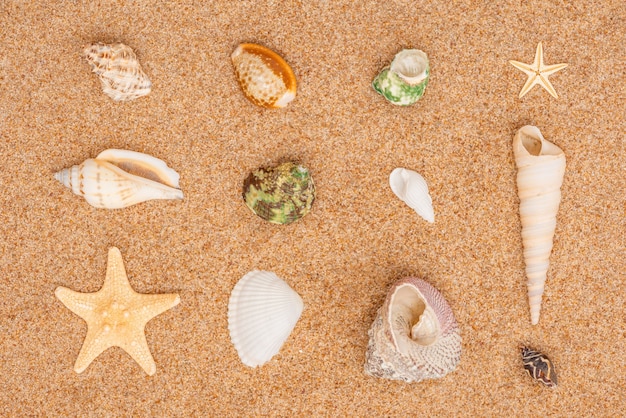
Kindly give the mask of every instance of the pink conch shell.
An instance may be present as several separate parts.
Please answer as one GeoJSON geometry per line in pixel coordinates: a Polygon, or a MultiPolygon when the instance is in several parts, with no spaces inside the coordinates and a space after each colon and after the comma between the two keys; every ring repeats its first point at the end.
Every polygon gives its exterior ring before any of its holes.
{"type": "Polygon", "coordinates": [[[559,147],[545,140],[537,127],[531,126],[524,126],[517,133],[513,141],[513,149],[517,170],[517,185],[520,202],[520,213],[528,289],[528,293],[532,325],[537,324],[540,316],[541,302],[549,266],[549,257],[552,249],[556,223],[556,216],[558,211],[561,195],[560,188],[562,184],[566,165],[565,155],[559,147]]]}
{"type": "Polygon", "coordinates": [[[389,290],[386,299],[369,331],[369,342],[366,355],[365,372],[373,376],[409,382],[418,382],[424,379],[440,378],[453,371],[460,361],[461,349],[461,341],[460,330],[449,305],[440,293],[433,287],[421,279],[410,277],[397,281],[389,290]]]}

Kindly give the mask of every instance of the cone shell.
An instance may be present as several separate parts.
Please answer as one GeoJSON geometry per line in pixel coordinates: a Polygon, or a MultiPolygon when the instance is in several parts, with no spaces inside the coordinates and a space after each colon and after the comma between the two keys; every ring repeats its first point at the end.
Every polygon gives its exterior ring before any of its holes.
{"type": "Polygon", "coordinates": [[[278,54],[263,46],[250,43],[245,43],[238,46],[231,56],[237,78],[246,97],[257,105],[268,108],[283,108],[296,97],[296,78],[291,68],[278,54]]]}
{"type": "Polygon", "coordinates": [[[528,293],[532,325],[537,324],[540,316],[541,302],[549,266],[549,257],[552,249],[556,223],[556,217],[560,202],[561,195],[560,188],[562,184],[566,163],[565,155],[560,148],[544,139],[539,129],[533,126],[524,126],[517,133],[513,142],[513,149],[517,170],[517,186],[520,203],[520,213],[528,289],[528,293]]]}
{"type": "Polygon", "coordinates": [[[461,350],[461,341],[460,330],[449,305],[440,293],[433,287],[421,279],[410,277],[398,281],[392,286],[382,307],[369,331],[369,342],[366,355],[365,372],[372,376],[408,382],[418,382],[424,379],[441,378],[456,368],[460,360],[461,350]]]}
{"type": "Polygon", "coordinates": [[[153,199],[183,199],[183,194],[179,187],[179,174],[167,166],[163,161],[148,155],[133,151],[110,149],[102,152],[94,159],[88,159],[81,164],[60,171],[55,174],[55,178],[78,195],[84,197],[89,204],[97,208],[115,209],[122,208],[153,199]]]}
{"type": "Polygon", "coordinates": [[[254,367],[262,365],[269,361],[280,349],[289,336],[299,319],[304,307],[302,299],[293,289],[272,272],[255,270],[245,275],[236,285],[231,294],[228,307],[228,325],[231,339],[242,362],[249,367],[254,367]]]}
{"type": "Polygon", "coordinates": [[[405,49],[398,53],[394,58],[390,66],[382,70],[372,82],[372,87],[380,94],[391,103],[396,105],[405,106],[410,105],[418,101],[423,95],[429,80],[430,70],[428,57],[424,52],[417,49],[405,49]]]}
{"type": "Polygon", "coordinates": [[[114,101],[128,101],[149,94],[151,90],[151,81],[143,71],[137,59],[135,54],[131,48],[121,43],[111,45],[101,44],[94,44],[89,46],[84,49],[83,53],[88,63],[92,66],[92,71],[98,75],[101,82],[104,93],[111,97],[114,101]]]}
{"type": "Polygon", "coordinates": [[[243,198],[247,206],[257,215],[270,222],[278,224],[286,224],[296,221],[309,213],[315,198],[315,189],[313,181],[307,168],[292,162],[287,162],[271,168],[261,168],[254,171],[245,179],[243,189],[243,198]]]}
{"type": "Polygon", "coordinates": [[[414,210],[423,218],[430,223],[434,223],[434,213],[431,196],[429,194],[427,183],[421,175],[414,171],[402,168],[397,168],[391,172],[389,180],[391,189],[396,196],[414,210]]]}

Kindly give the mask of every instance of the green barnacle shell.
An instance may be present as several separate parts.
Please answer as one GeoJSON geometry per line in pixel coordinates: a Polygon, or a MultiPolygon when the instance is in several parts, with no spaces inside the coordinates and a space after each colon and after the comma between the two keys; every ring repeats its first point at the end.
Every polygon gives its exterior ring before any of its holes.
{"type": "Polygon", "coordinates": [[[272,223],[281,224],[289,224],[305,216],[311,209],[315,196],[315,189],[313,181],[308,169],[292,162],[287,162],[271,168],[260,168],[254,171],[245,179],[243,189],[243,198],[246,204],[255,214],[272,223]]]}
{"type": "Polygon", "coordinates": [[[428,59],[425,53],[416,49],[405,49],[397,54],[391,64],[391,66],[384,69],[376,76],[372,83],[373,88],[390,102],[396,105],[406,106],[414,103],[422,97],[428,84],[430,72],[428,59]]]}

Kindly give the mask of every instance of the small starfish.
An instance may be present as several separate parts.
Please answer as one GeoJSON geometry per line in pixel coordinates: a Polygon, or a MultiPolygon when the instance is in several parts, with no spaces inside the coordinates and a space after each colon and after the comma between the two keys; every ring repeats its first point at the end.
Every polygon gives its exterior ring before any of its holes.
{"type": "Polygon", "coordinates": [[[144,330],[146,323],[156,316],[177,305],[180,301],[178,294],[141,294],[134,291],[129,283],[119,249],[113,247],[109,249],[105,282],[100,290],[94,293],[80,293],[64,287],[57,287],[54,294],[66,307],[86,321],[88,326],[87,334],[73,369],[78,373],[83,372],[97,356],[110,347],[117,346],[126,351],[143,369],[149,375],[156,373],[156,366],[147,344],[144,330]]]}
{"type": "Polygon", "coordinates": [[[518,98],[522,98],[527,92],[531,90],[534,85],[539,84],[550,93],[553,97],[558,98],[558,96],[554,88],[548,79],[548,76],[568,66],[565,64],[544,65],[542,43],[539,41],[536,52],[535,58],[533,64],[527,64],[512,60],[508,61],[516,68],[522,71],[528,75],[528,79],[521,91],[518,98]]]}

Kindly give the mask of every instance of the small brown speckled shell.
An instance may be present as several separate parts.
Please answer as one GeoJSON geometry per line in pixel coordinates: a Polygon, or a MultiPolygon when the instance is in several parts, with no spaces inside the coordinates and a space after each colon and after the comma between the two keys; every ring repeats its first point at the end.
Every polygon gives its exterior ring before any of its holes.
{"type": "Polygon", "coordinates": [[[530,377],[544,384],[549,387],[557,387],[557,377],[554,365],[548,357],[537,351],[525,347],[521,347],[521,352],[524,369],[525,369],[530,377]]]}
{"type": "Polygon", "coordinates": [[[242,89],[246,97],[257,105],[268,108],[280,108],[285,106],[296,97],[296,79],[292,70],[282,57],[264,46],[250,43],[245,43],[238,46],[231,56],[235,71],[242,89]]]}

